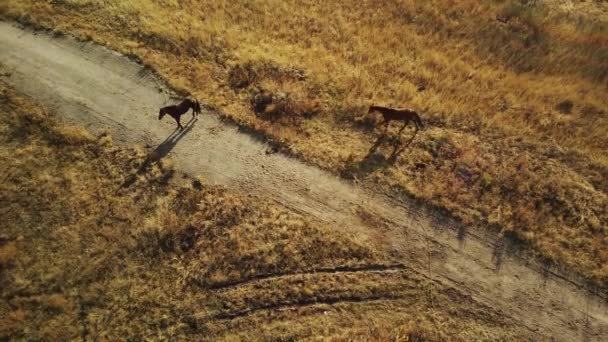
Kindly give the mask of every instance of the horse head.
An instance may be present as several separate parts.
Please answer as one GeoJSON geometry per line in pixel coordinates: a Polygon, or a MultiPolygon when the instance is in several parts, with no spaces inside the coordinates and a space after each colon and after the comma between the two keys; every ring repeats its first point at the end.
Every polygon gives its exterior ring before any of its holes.
{"type": "Polygon", "coordinates": [[[160,109],[159,114],[159,120],[161,120],[166,113],[163,109],[160,109]]]}

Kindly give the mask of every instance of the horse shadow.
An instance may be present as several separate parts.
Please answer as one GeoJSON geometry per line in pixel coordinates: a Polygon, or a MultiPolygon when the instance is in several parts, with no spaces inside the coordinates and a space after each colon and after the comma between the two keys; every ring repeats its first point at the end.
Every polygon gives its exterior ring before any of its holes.
{"type": "Polygon", "coordinates": [[[412,137],[404,144],[400,139],[396,139],[396,141],[393,145],[393,150],[389,158],[388,159],[391,164],[394,164],[399,156],[409,147],[415,138],[417,134],[417,130],[412,137]]]}
{"type": "MultiPolygon", "coordinates": [[[[148,153],[145,159],[139,167],[136,172],[129,176],[120,187],[120,189],[129,187],[137,180],[137,176],[146,173],[154,163],[158,163],[172,151],[180,140],[188,134],[193,128],[199,117],[192,117],[185,125],[183,129],[177,128],[161,143],[152,151],[148,153]]],[[[173,177],[174,172],[173,170],[169,170],[161,176],[160,182],[165,183],[173,177]]]]}
{"type": "Polygon", "coordinates": [[[394,165],[401,154],[410,146],[416,135],[415,133],[405,144],[401,141],[400,137],[390,137],[384,133],[378,137],[365,156],[359,161],[347,161],[343,172],[343,176],[350,178],[364,177],[381,168],[387,168],[394,165]],[[381,145],[387,141],[393,147],[392,151],[387,158],[384,154],[378,151],[381,145]]]}

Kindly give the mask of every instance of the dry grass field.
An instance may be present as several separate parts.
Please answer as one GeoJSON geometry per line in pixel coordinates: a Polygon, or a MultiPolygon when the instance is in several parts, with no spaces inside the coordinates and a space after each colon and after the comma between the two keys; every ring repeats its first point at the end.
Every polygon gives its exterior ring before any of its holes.
{"type": "Polygon", "coordinates": [[[58,123],[52,115],[0,83],[0,218],[0,340],[131,340],[156,339],[185,340],[252,339],[285,340],[308,337],[327,337],[339,340],[365,339],[394,340],[518,340],[531,338],[520,324],[451,287],[432,282],[405,265],[395,264],[383,253],[329,227],[313,225],[303,217],[265,202],[185,178],[173,169],[169,160],[149,161],[140,148],[116,147],[107,133],[95,137],[83,129],[58,123]]]}
{"type": "Polygon", "coordinates": [[[142,61],[167,79],[176,88],[189,92],[240,124],[255,128],[293,154],[346,177],[411,196],[445,209],[468,224],[481,225],[502,233],[512,233],[546,258],[576,270],[594,281],[606,284],[608,272],[608,7],[605,2],[498,0],[494,1],[388,0],[300,1],[258,0],[254,1],[132,0],[118,1],[80,0],[33,1],[7,0],[0,2],[0,13],[7,18],[102,43],[142,61]],[[374,125],[380,118],[365,115],[370,104],[413,108],[421,113],[427,126],[408,145],[414,132],[409,128],[398,138],[395,126],[384,139],[374,125]]]}

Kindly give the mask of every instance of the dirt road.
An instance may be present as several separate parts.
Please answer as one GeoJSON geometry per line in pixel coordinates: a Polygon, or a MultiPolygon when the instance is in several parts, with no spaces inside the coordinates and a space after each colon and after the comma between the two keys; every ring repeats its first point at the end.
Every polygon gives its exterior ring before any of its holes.
{"type": "Polygon", "coordinates": [[[489,234],[464,227],[407,199],[395,199],[349,183],[329,173],[278,153],[266,154],[268,146],[258,138],[239,131],[238,127],[222,123],[214,113],[204,111],[198,120],[191,121],[184,132],[175,133],[175,123],[169,118],[158,121],[158,108],[168,103],[167,89],[152,73],[121,55],[90,43],[77,42],[68,37],[56,37],[19,28],[10,23],[0,22],[0,59],[2,79],[66,119],[90,128],[94,131],[109,130],[119,142],[157,146],[155,152],[163,156],[170,153],[182,171],[195,176],[200,175],[211,183],[220,184],[274,200],[292,209],[330,224],[337,229],[356,233],[371,243],[388,250],[404,263],[440,283],[457,288],[484,304],[521,323],[522,328],[561,340],[608,340],[608,306],[602,296],[592,294],[572,279],[547,268],[526,257],[508,241],[497,240],[489,234]]]}

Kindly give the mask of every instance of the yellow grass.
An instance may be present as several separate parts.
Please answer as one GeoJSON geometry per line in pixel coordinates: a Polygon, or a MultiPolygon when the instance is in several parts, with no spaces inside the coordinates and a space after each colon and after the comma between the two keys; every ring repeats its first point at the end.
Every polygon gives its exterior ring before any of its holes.
{"type": "Polygon", "coordinates": [[[388,272],[359,272],[315,273],[310,271],[323,267],[387,264],[391,261],[384,253],[329,227],[316,225],[285,209],[220,188],[198,183],[193,189],[190,179],[173,172],[170,161],[161,160],[140,171],[146,155],[139,148],[115,147],[106,133],[96,137],[79,128],[63,124],[0,82],[0,172],[3,176],[0,191],[2,227],[0,242],[0,340],[183,340],[258,339],[281,340],[311,338],[385,340],[389,339],[464,340],[478,339],[509,340],[530,339],[518,324],[451,288],[430,282],[405,267],[388,272]],[[220,289],[212,287],[270,274],[275,276],[243,284],[227,285],[220,289]],[[322,304],[326,300],[336,304],[322,304]]]}
{"type": "Polygon", "coordinates": [[[422,199],[445,209],[466,222],[513,233],[548,259],[559,262],[600,282],[608,280],[608,180],[608,95],[608,22],[601,10],[605,3],[584,4],[567,13],[549,1],[544,5],[526,5],[519,1],[424,1],[402,0],[376,1],[169,1],[135,0],[122,1],[68,0],[50,2],[11,0],[0,3],[0,12],[8,17],[99,42],[142,60],[176,86],[215,106],[241,124],[255,128],[288,148],[292,153],[347,177],[354,177],[422,199]],[[385,141],[375,153],[367,154],[380,134],[371,127],[377,119],[364,117],[370,103],[420,110],[427,127],[395,161],[389,159],[392,149],[385,141]],[[264,94],[269,94],[272,104],[263,105],[264,94]],[[252,103],[260,105],[259,115],[254,112],[252,103]]]}

